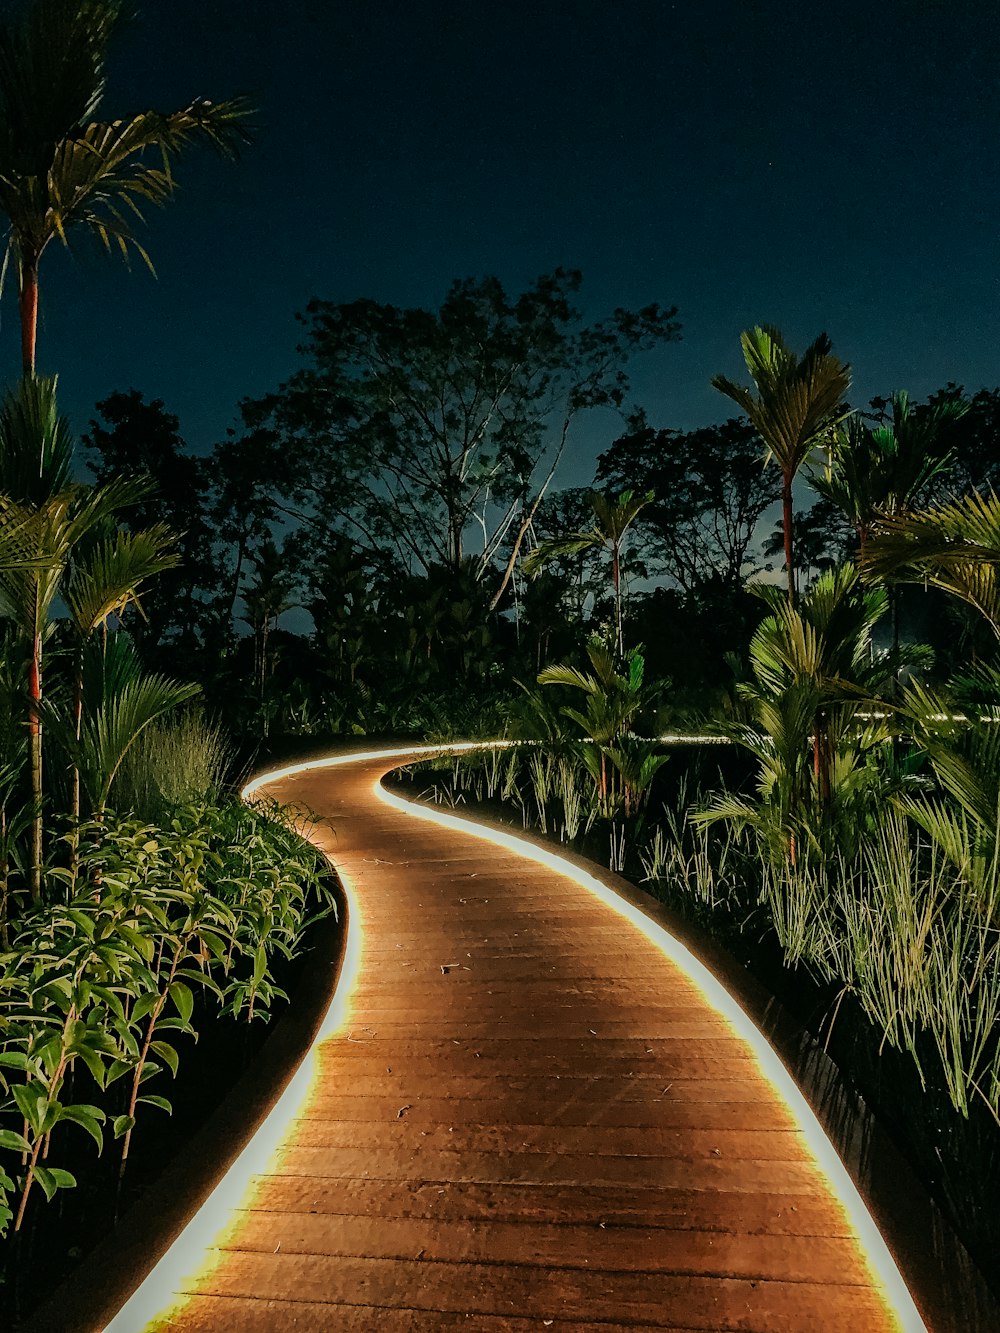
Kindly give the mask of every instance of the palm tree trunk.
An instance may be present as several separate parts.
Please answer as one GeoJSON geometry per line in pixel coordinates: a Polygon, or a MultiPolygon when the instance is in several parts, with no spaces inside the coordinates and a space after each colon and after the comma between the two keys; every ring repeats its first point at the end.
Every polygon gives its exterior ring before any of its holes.
{"type": "Polygon", "coordinates": [[[825,806],[829,803],[831,792],[830,757],[828,751],[828,739],[825,727],[825,722],[817,715],[814,725],[814,774],[817,792],[820,803],[825,806]]]}
{"type": "Polygon", "coordinates": [[[38,300],[38,278],[37,257],[21,255],[19,304],[21,331],[22,373],[27,377],[35,374],[38,300]]]}
{"type": "MultiPolygon", "coordinates": [[[[82,727],[83,689],[82,668],[74,687],[74,697],[73,710],[75,739],[79,743],[81,739],[82,727]]],[[[74,821],[79,820],[81,805],[81,787],[80,770],[78,764],[74,763],[72,768],[71,785],[71,805],[70,814],[74,821]]]]}
{"type": "Polygon", "coordinates": [[[613,548],[612,559],[612,574],[615,604],[616,628],[616,643],[619,656],[623,654],[622,608],[621,589],[620,548],[616,543],[613,548]]]}
{"type": "MultiPolygon", "coordinates": [[[[70,873],[75,886],[78,871],[80,842],[79,825],[81,801],[81,780],[79,764],[74,760],[71,770],[71,796],[70,813],[72,823],[70,849],[70,873]]],[[[75,738],[78,744],[81,740],[84,683],[83,650],[81,646],[77,662],[74,686],[73,713],[75,738]]]]}
{"type": "Polygon", "coordinates": [[[784,555],[786,568],[788,597],[789,605],[794,605],[795,597],[795,576],[793,558],[793,518],[792,495],[792,480],[791,475],[785,474],[783,478],[782,498],[784,555]]]}
{"type": "Polygon", "coordinates": [[[41,694],[41,666],[42,642],[40,633],[33,634],[28,684],[29,706],[30,773],[33,810],[30,865],[30,888],[33,905],[41,904],[41,871],[43,852],[42,796],[43,784],[42,761],[42,729],[40,712],[41,694]]]}

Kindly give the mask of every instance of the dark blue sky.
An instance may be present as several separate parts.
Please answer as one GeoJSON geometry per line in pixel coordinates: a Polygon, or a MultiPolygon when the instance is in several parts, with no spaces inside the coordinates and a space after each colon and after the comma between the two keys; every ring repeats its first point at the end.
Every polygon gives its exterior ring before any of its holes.
{"type": "MultiPolygon", "coordinates": [[[[177,106],[195,96],[249,95],[260,108],[258,140],[235,167],[201,151],[179,164],[180,194],[144,231],[159,280],[82,248],[74,263],[53,251],[43,261],[39,369],[60,372],[65,404],[82,427],[98,397],[131,385],[165,400],[192,444],[203,449],[222,434],[240,397],[264,394],[295,368],[295,314],[311,296],[437,305],[452,277],[496,272],[513,291],[557,264],[583,269],[588,314],[654,300],[679,306],[684,339],[636,364],[636,392],[656,425],[693,426],[725,418],[728,406],[707,384],[713,372],[742,375],[738,332],[752,322],[774,322],[799,349],[823,328],[855,369],[856,401],[900,387],[920,396],[953,378],[972,388],[1000,383],[1000,172],[1000,8],[983,0],[819,4],[562,0],[260,3],[256,0],[149,0],[112,67],[110,110],[177,106]]],[[[2,332],[8,373],[17,370],[16,308],[8,292],[2,332]]],[[[612,419],[592,421],[581,449],[589,455],[617,433],[612,419]]],[[[589,458],[582,460],[567,481],[589,478],[589,458]]]]}

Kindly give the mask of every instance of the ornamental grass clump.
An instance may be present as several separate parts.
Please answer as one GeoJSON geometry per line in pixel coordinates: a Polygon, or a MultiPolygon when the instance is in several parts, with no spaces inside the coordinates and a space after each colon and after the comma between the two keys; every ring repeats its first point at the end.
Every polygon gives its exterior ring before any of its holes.
{"type": "Polygon", "coordinates": [[[222,790],[233,756],[232,748],[221,729],[206,719],[200,709],[191,709],[150,725],[122,761],[115,782],[114,802],[118,810],[130,810],[144,818],[159,819],[168,808],[181,804],[214,800],[222,790]]]}

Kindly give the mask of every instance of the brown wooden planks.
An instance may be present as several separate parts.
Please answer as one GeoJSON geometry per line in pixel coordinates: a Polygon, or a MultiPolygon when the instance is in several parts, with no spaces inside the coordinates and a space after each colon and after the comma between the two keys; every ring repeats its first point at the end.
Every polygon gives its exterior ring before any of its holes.
{"type": "Polygon", "coordinates": [[[271,790],[331,818],[314,831],[355,894],[364,950],[345,1026],[322,1048],[312,1095],[204,1271],[188,1283],[188,1300],[161,1326],[177,1333],[286,1330],[574,1329],[668,1328],[879,1333],[893,1326],[842,1211],[750,1051],[686,978],[637,931],[567,878],[462,834],[429,826],[376,802],[374,780],[389,764],[369,762],[285,779],[271,790]]]}

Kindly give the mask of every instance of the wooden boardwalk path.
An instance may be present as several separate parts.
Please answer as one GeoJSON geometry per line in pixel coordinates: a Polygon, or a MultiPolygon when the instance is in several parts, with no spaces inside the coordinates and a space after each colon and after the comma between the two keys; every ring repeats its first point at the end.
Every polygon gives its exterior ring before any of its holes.
{"type": "Polygon", "coordinates": [[[891,1313],[848,1221],[790,1113],[761,1072],[753,1053],[692,982],[639,930],[569,878],[473,837],[417,819],[376,799],[375,780],[399,760],[370,760],[284,777],[265,791],[327,817],[315,835],[342,873],[352,900],[351,930],[360,930],[360,965],[345,1024],[322,1045],[311,1095],[226,1234],[155,1327],[175,1333],[335,1333],[339,1330],[555,1330],[590,1333],[637,1329],[860,1333],[921,1326],[891,1313]]]}

